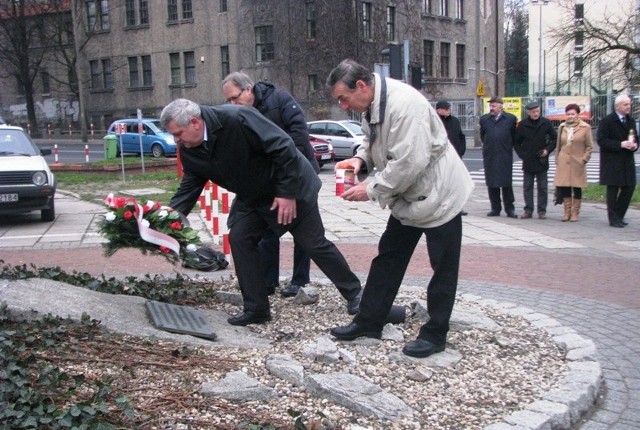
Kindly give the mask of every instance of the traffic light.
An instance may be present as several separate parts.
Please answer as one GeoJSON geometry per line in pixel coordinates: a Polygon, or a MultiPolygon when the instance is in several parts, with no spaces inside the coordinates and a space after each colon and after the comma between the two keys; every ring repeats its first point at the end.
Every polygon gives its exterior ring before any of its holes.
{"type": "Polygon", "coordinates": [[[402,51],[402,47],[399,45],[388,44],[388,48],[383,49],[381,52],[382,55],[387,55],[389,58],[389,77],[400,80],[402,80],[403,76],[403,68],[402,51]]]}
{"type": "Polygon", "coordinates": [[[422,68],[418,66],[411,66],[411,85],[415,88],[419,90],[422,89],[423,85],[422,80],[422,68]]]}

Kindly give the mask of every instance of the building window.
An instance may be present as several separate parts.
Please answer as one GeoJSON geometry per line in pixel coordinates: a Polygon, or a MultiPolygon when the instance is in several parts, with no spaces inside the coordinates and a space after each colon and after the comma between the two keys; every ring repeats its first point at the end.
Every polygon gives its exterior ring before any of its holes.
{"type": "Polygon", "coordinates": [[[223,78],[227,76],[230,72],[229,46],[221,46],[220,50],[221,64],[221,75],[223,78]]]}
{"type": "Polygon", "coordinates": [[[94,60],[90,61],[91,81],[91,90],[98,90],[109,89],[113,88],[113,80],[111,63],[111,59],[104,59],[100,60],[94,60]]]}
{"type": "Polygon", "coordinates": [[[192,0],[182,0],[182,19],[192,19],[193,17],[192,0]]]}
{"type": "Polygon", "coordinates": [[[148,0],[126,0],[125,5],[126,26],[133,26],[147,24],[149,23],[148,8],[148,0]],[[138,21],[136,18],[136,3],[138,7],[138,21]]]}
{"type": "Polygon", "coordinates": [[[194,51],[188,51],[184,53],[184,61],[185,79],[185,83],[190,84],[196,84],[196,72],[195,55],[194,51]]]}
{"type": "Polygon", "coordinates": [[[153,85],[152,78],[151,61],[151,57],[147,55],[148,56],[134,57],[128,57],[130,88],[149,87],[153,85]]]}
{"type": "Polygon", "coordinates": [[[220,0],[220,12],[227,12],[228,10],[227,0],[220,0]]]}
{"type": "Polygon", "coordinates": [[[126,0],[125,2],[125,6],[126,26],[132,26],[136,25],[135,3],[135,0],[126,0]]]}
{"type": "Polygon", "coordinates": [[[273,26],[261,26],[255,28],[256,48],[256,61],[259,62],[269,61],[274,59],[273,26]]]}
{"type": "Polygon", "coordinates": [[[449,0],[440,0],[440,15],[443,16],[448,17],[449,15],[449,0]]]}
{"type": "Polygon", "coordinates": [[[366,41],[372,39],[372,4],[369,2],[362,2],[362,21],[363,37],[366,41]]]}
{"type": "Polygon", "coordinates": [[[426,77],[434,77],[434,41],[428,40],[423,40],[423,56],[424,72],[426,77]]]}
{"type": "Polygon", "coordinates": [[[315,3],[311,2],[306,4],[306,19],[307,39],[316,39],[316,22],[315,3]]]}
{"type": "Polygon", "coordinates": [[[456,16],[455,14],[456,19],[463,20],[464,18],[464,0],[456,0],[456,12],[455,10],[456,16]]]}
{"type": "Polygon", "coordinates": [[[178,21],[178,8],[177,1],[179,0],[168,0],[167,4],[168,12],[168,20],[169,22],[173,22],[178,21]]]}
{"type": "Polygon", "coordinates": [[[395,11],[396,13],[395,7],[387,7],[387,20],[386,24],[387,32],[387,41],[394,41],[395,39],[395,11]]]}
{"type": "Polygon", "coordinates": [[[435,0],[423,0],[422,3],[423,12],[427,14],[433,14],[433,4],[435,0]]]}
{"type": "Polygon", "coordinates": [[[46,93],[50,93],[50,76],[47,70],[43,69],[40,73],[41,73],[42,85],[42,92],[46,94],[46,93]]]}
{"type": "Polygon", "coordinates": [[[310,92],[317,91],[319,88],[318,75],[316,74],[309,74],[308,77],[308,84],[309,90],[310,92]]]}
{"type": "Polygon", "coordinates": [[[578,51],[582,51],[584,46],[584,32],[585,31],[579,30],[575,32],[575,50],[578,51]]]}
{"type": "Polygon", "coordinates": [[[180,53],[170,53],[170,60],[171,82],[172,85],[180,85],[182,82],[181,74],[180,57],[180,53]]]}
{"type": "Polygon", "coordinates": [[[450,71],[449,67],[450,57],[450,43],[442,42],[440,45],[440,73],[439,77],[446,78],[450,77],[450,71]]]}
{"type": "Polygon", "coordinates": [[[109,17],[109,4],[108,0],[86,0],[87,22],[87,32],[107,31],[110,28],[109,17]]]}
{"type": "Polygon", "coordinates": [[[140,0],[139,3],[139,10],[140,24],[148,24],[149,22],[148,0],[140,0]]]}
{"type": "Polygon", "coordinates": [[[466,74],[465,48],[465,45],[456,45],[456,78],[460,79],[464,79],[466,74]]]}

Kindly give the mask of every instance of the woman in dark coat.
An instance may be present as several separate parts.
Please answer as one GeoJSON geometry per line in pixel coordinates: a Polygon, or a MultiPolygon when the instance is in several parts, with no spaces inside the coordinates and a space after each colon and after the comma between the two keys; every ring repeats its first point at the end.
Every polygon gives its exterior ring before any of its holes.
{"type": "Polygon", "coordinates": [[[600,147],[600,185],[607,185],[607,208],[609,224],[613,227],[621,228],[627,225],[624,218],[634,192],[636,183],[636,173],[634,159],[634,153],[638,148],[636,121],[630,116],[631,106],[631,99],[625,95],[618,95],[615,100],[615,111],[601,120],[597,134],[597,142],[600,147]],[[630,141],[629,134],[633,131],[635,141],[630,141]]]}

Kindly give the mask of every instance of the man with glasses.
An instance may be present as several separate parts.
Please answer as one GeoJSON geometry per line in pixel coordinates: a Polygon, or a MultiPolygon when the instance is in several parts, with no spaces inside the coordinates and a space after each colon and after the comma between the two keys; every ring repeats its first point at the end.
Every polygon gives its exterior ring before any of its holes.
{"type": "Polygon", "coordinates": [[[467,170],[448,138],[444,125],[427,99],[410,85],[372,73],[365,67],[352,60],[344,60],[328,76],[327,85],[342,110],[351,110],[361,113],[365,139],[354,157],[337,163],[335,168],[353,168],[356,174],[365,168],[376,173],[343,193],[340,197],[349,201],[374,201],[383,208],[389,207],[391,214],[378,246],[378,254],[372,261],[358,313],[350,324],[333,328],[330,333],[339,340],[353,340],[361,336],[379,338],[417,244],[424,234],[433,275],[427,287],[427,297],[429,320],[421,328],[417,338],[404,346],[402,353],[415,357],[425,357],[444,350],[457,288],[462,236],[461,209],[473,190],[473,183],[467,170]]]}
{"type": "MultiPolygon", "coordinates": [[[[249,76],[241,72],[232,72],[222,82],[223,95],[228,103],[255,107],[261,113],[273,122],[289,135],[298,149],[309,161],[317,174],[320,170],[313,149],[309,141],[309,134],[304,114],[300,106],[292,96],[286,91],[266,82],[254,83],[249,76]]],[[[261,258],[265,268],[265,277],[269,294],[273,294],[279,283],[280,245],[279,236],[273,230],[269,230],[259,243],[261,258]]],[[[299,289],[310,281],[310,257],[294,241],[294,256],[293,273],[289,285],[280,291],[283,297],[292,297],[296,295],[299,289]]]]}

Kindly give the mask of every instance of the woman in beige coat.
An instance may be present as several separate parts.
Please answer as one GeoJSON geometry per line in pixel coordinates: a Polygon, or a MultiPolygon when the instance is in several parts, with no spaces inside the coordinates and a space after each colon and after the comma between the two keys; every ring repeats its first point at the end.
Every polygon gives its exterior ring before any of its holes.
{"type": "Polygon", "coordinates": [[[592,150],[592,135],[590,125],[579,118],[580,109],[577,104],[568,104],[565,109],[567,120],[559,126],[556,149],[556,159],[555,186],[562,199],[564,210],[562,221],[578,221],[581,203],[582,188],[587,186],[586,166],[591,156],[592,150]]]}

